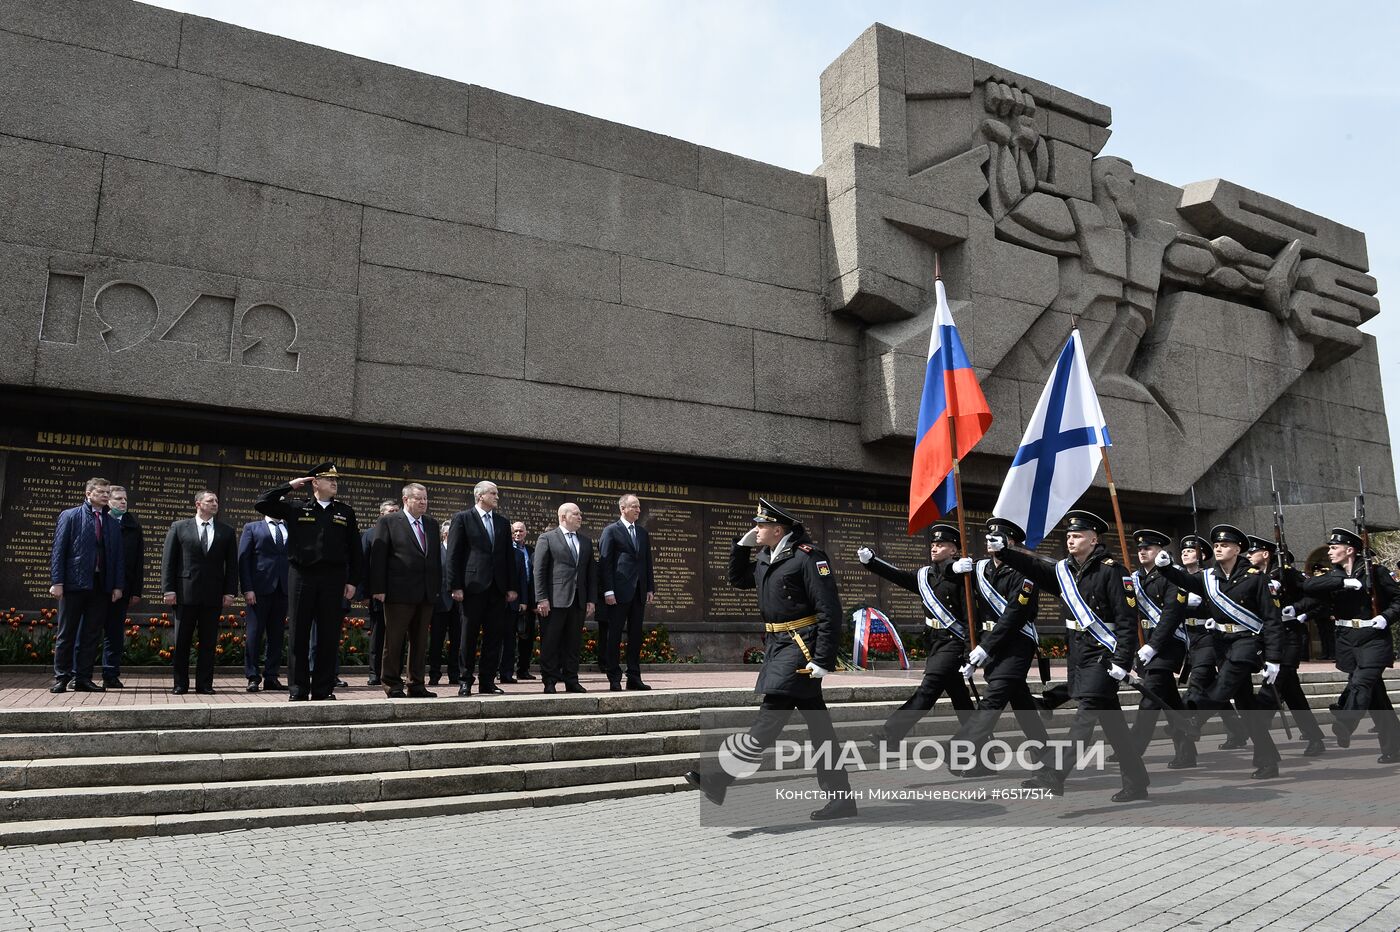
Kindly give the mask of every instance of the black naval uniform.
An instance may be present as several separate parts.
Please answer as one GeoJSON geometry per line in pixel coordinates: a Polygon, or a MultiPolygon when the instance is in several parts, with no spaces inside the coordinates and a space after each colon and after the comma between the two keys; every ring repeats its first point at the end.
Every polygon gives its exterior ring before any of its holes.
{"type": "MultiPolygon", "coordinates": [[[[794,524],[787,544],[776,555],[767,547],[760,550],[756,562],[750,559],[752,550],[736,541],[731,550],[728,572],[729,583],[737,589],[756,589],[760,613],[766,626],[764,661],[754,690],[764,696],[757,719],[748,733],[763,748],[771,747],[795,710],[801,710],[814,748],[828,742],[835,754],[837,738],[822,695],[821,679],[797,673],[811,662],[830,672],[836,668],[843,616],[834,576],[827,555],[815,546],[801,524],[794,524]]],[[[827,792],[850,792],[849,778],[844,770],[819,767],[816,774],[820,788],[827,792]]],[[[706,779],[727,785],[735,779],[725,772],[706,779]]]]}
{"type": "Polygon", "coordinates": [[[979,748],[990,738],[1003,710],[1009,704],[1021,729],[1027,738],[1045,745],[1049,736],[1026,681],[1038,650],[1038,634],[1033,634],[1039,606],[1038,587],[1021,573],[998,559],[987,559],[974,570],[982,578],[974,580],[979,621],[984,633],[978,645],[990,655],[983,668],[986,687],[976,711],[969,715],[953,739],[970,741],[979,748]],[[999,612],[986,598],[980,586],[983,579],[1006,601],[1005,609],[999,612]]]}
{"type": "Polygon", "coordinates": [[[1259,708],[1254,692],[1252,676],[1261,669],[1264,661],[1278,663],[1281,659],[1282,635],[1278,600],[1269,592],[1268,576],[1251,565],[1241,552],[1228,576],[1218,562],[1199,574],[1190,574],[1175,565],[1161,567],[1162,575],[1179,588],[1202,597],[1202,606],[1215,622],[1214,632],[1222,658],[1217,677],[1210,687],[1194,700],[1194,708],[1208,712],[1229,710],[1232,699],[1241,713],[1245,729],[1253,745],[1253,761],[1256,771],[1275,768],[1280,757],[1269,732],[1266,718],[1256,713],[1259,708]],[[1237,623],[1208,597],[1204,581],[1205,574],[1213,574],[1223,594],[1257,616],[1264,624],[1258,636],[1237,623]]]}
{"type": "MultiPolygon", "coordinates": [[[[1128,592],[1122,568],[1115,563],[1102,545],[1097,545],[1083,563],[1068,559],[1068,566],[1081,596],[1092,611],[1112,630],[1116,643],[1112,652],[1089,633],[1079,629],[1072,613],[1066,614],[1066,626],[1075,633],[1069,639],[1068,672],[1070,695],[1079,705],[1067,736],[1071,741],[1088,743],[1099,723],[1117,758],[1124,792],[1132,796],[1144,792],[1151,782],[1128,728],[1117,697],[1118,684],[1109,673],[1110,664],[1129,671],[1137,644],[1136,616],[1127,601],[1128,592]]],[[[1055,563],[1032,552],[1008,547],[999,551],[1002,560],[1042,587],[1064,599],[1055,563]]],[[[1067,755],[1060,770],[1044,769],[1036,783],[1061,790],[1073,763],[1072,756],[1067,755]]]]}
{"type": "Polygon", "coordinates": [[[1273,685],[1267,684],[1260,689],[1258,699],[1265,708],[1278,709],[1281,702],[1291,709],[1301,737],[1309,742],[1309,749],[1304,753],[1310,756],[1323,753],[1323,734],[1301,686],[1298,670],[1303,657],[1308,637],[1306,617],[1322,608],[1322,601],[1304,596],[1302,585],[1305,579],[1302,573],[1292,566],[1282,565],[1270,571],[1271,583],[1277,583],[1281,604],[1294,606],[1296,617],[1292,620],[1281,618],[1282,640],[1280,671],[1273,685]]]}
{"type": "MultiPolygon", "coordinates": [[[[896,745],[904,739],[926,713],[933,708],[940,696],[946,692],[961,725],[965,725],[969,715],[975,708],[960,670],[967,652],[965,644],[966,613],[963,581],[951,570],[955,558],[927,565],[927,580],[936,597],[956,621],[956,626],[950,629],[934,618],[926,619],[928,652],[923,676],[918,689],[890,717],[874,738],[896,745]]],[[[919,573],[907,571],[875,556],[866,566],[873,573],[923,598],[918,581],[919,573]]]]}
{"type": "MultiPolygon", "coordinates": [[[[1211,620],[1209,610],[1205,605],[1203,596],[1178,588],[1179,593],[1187,600],[1182,606],[1182,625],[1187,633],[1188,643],[1186,661],[1188,671],[1184,703],[1189,710],[1198,708],[1200,699],[1205,696],[1217,679],[1219,669],[1224,662],[1227,646],[1208,624],[1211,620]]],[[[1221,745],[1222,749],[1246,746],[1248,737],[1239,715],[1231,710],[1220,710],[1219,715],[1227,733],[1227,741],[1221,745]]],[[[1196,570],[1181,569],[1189,574],[1196,575],[1202,571],[1199,564],[1196,570]]]]}
{"type": "MultiPolygon", "coordinates": [[[[1178,689],[1177,676],[1185,661],[1188,648],[1186,640],[1176,634],[1182,628],[1188,596],[1174,586],[1153,567],[1139,569],[1135,581],[1135,596],[1128,598],[1148,632],[1146,642],[1157,653],[1141,670],[1143,684],[1171,708],[1184,713],[1187,709],[1178,689]],[[1159,611],[1159,620],[1154,622],[1143,600],[1149,600],[1159,611]]],[[[1139,710],[1132,727],[1132,734],[1140,753],[1144,753],[1151,742],[1161,711],[1156,701],[1144,695],[1139,701],[1139,710]]],[[[1193,767],[1197,761],[1194,738],[1174,728],[1169,729],[1175,752],[1170,767],[1193,767]]]]}
{"type": "Polygon", "coordinates": [[[1383,678],[1384,670],[1394,665],[1395,657],[1391,628],[1400,620],[1400,587],[1388,570],[1376,563],[1371,564],[1371,584],[1375,587],[1380,614],[1387,620],[1387,628],[1379,629],[1369,626],[1374,614],[1363,561],[1357,558],[1349,574],[1342,565],[1335,565],[1329,573],[1302,580],[1302,591],[1329,606],[1336,628],[1336,666],[1349,674],[1348,683],[1336,706],[1332,731],[1342,746],[1346,747],[1362,716],[1369,711],[1376,725],[1383,760],[1400,758],[1400,727],[1383,678]],[[1348,577],[1362,582],[1360,590],[1343,588],[1348,577]]]}
{"type": "Polygon", "coordinates": [[[335,687],[338,655],[344,612],[344,586],[358,582],[362,574],[363,554],[355,514],[350,505],[336,499],[323,506],[313,497],[305,499],[286,499],[293,490],[289,483],[266,492],[255,504],[257,512],[284,521],[287,533],[290,641],[289,690],[292,699],[323,699],[331,696],[335,687]],[[309,662],[312,626],[316,629],[317,651],[313,674],[309,662]]]}

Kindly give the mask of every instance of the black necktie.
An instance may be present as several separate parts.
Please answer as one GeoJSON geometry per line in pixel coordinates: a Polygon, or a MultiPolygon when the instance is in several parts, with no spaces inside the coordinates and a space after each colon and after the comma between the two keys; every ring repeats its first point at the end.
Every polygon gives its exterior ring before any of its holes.
{"type": "Polygon", "coordinates": [[[210,524],[207,522],[202,522],[201,539],[202,546],[206,554],[209,550],[210,546],[209,532],[210,530],[210,524]]]}
{"type": "Polygon", "coordinates": [[[273,535],[276,546],[280,548],[283,546],[282,527],[281,522],[273,523],[273,535]]]}

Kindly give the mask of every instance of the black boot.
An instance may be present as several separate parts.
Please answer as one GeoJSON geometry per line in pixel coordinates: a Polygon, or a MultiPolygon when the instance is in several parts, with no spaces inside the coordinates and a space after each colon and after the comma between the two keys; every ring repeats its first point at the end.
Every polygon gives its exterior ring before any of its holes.
{"type": "Polygon", "coordinates": [[[813,811],[810,815],[811,821],[826,821],[844,818],[854,818],[858,814],[855,800],[848,798],[833,798],[820,809],[813,811]]]}
{"type": "Polygon", "coordinates": [[[707,781],[703,775],[697,771],[688,771],[683,775],[686,781],[700,790],[708,800],[716,805],[723,805],[728,787],[712,780],[707,781]]]}
{"type": "Polygon", "coordinates": [[[1304,757],[1313,757],[1322,755],[1326,750],[1323,738],[1318,738],[1310,739],[1303,753],[1304,757]]]}

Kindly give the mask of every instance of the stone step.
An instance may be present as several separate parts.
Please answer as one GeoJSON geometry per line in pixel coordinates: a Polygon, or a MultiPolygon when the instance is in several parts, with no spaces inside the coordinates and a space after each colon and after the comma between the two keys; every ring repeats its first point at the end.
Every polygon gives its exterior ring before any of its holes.
{"type": "Polygon", "coordinates": [[[570,786],[519,792],[504,792],[324,805],[129,816],[109,816],[90,818],[67,818],[0,823],[0,846],[5,846],[174,835],[310,824],[390,819],[560,805],[690,790],[689,784],[677,776],[613,782],[597,786],[570,786]]]}

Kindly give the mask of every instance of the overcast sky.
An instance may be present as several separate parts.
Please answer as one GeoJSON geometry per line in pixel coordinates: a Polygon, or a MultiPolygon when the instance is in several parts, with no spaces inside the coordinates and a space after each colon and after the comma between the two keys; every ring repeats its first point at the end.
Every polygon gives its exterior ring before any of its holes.
{"type": "Polygon", "coordinates": [[[1379,340],[1393,449],[1400,449],[1400,308],[1385,309],[1387,295],[1400,293],[1400,225],[1393,177],[1400,162],[1400,4],[1368,2],[1056,2],[765,2],[754,0],[511,2],[507,0],[170,0],[159,4],[630,124],[807,173],[820,162],[818,75],[869,25],[878,21],[1072,91],[1113,108],[1113,134],[1103,153],[1128,158],[1139,172],[1176,184],[1222,177],[1362,230],[1367,235],[1372,273],[1380,282],[1383,313],[1364,328],[1379,340]]]}

